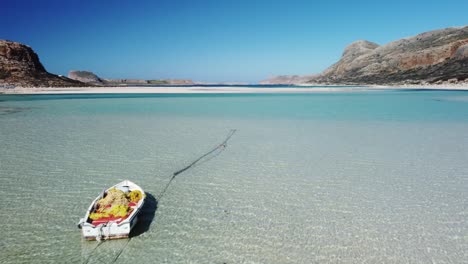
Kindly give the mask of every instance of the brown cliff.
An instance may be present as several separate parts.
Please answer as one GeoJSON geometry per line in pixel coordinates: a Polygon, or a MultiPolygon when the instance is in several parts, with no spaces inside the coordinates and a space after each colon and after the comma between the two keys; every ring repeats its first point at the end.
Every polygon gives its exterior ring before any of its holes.
{"type": "Polygon", "coordinates": [[[40,61],[38,56],[30,47],[20,43],[4,40],[0,40],[0,85],[5,86],[38,87],[60,87],[83,86],[83,83],[60,76],[48,73],[40,61]]]}

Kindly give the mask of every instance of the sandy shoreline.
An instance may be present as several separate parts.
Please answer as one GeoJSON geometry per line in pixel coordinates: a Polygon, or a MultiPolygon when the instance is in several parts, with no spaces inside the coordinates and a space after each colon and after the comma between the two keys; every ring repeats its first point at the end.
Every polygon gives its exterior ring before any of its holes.
{"type": "Polygon", "coordinates": [[[166,87],[162,86],[158,87],[63,87],[59,88],[55,87],[43,88],[23,88],[19,87],[13,88],[0,88],[0,94],[90,94],[123,94],[127,93],[144,94],[240,94],[263,93],[309,93],[332,92],[357,92],[368,91],[391,90],[409,90],[413,89],[432,90],[453,90],[468,91],[468,84],[464,85],[426,85],[428,86],[416,85],[388,86],[360,86],[338,87],[334,86],[310,87],[247,87],[216,87],[196,86],[190,87],[176,86],[166,87]]]}

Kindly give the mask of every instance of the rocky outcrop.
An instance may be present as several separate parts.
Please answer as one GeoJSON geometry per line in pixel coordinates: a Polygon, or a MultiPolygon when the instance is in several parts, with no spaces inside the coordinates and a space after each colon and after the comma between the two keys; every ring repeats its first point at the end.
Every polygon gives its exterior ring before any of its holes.
{"type": "Polygon", "coordinates": [[[300,84],[305,83],[314,78],[318,76],[319,75],[303,75],[305,76],[297,75],[280,75],[278,76],[274,76],[265,80],[260,81],[259,84],[266,85],[289,85],[300,84]]]}
{"type": "Polygon", "coordinates": [[[191,80],[168,79],[154,80],[132,79],[104,79],[99,77],[92,72],[88,71],[78,71],[74,70],[69,72],[68,78],[79,81],[84,83],[89,84],[100,86],[116,86],[149,85],[192,85],[195,83],[191,80]]]}
{"type": "Polygon", "coordinates": [[[38,56],[30,47],[20,43],[4,40],[0,40],[0,85],[6,86],[37,87],[60,87],[83,86],[83,83],[60,76],[48,73],[40,61],[38,56]]]}
{"type": "Polygon", "coordinates": [[[277,76],[261,82],[271,84],[385,84],[464,83],[468,82],[468,26],[455,28],[449,28],[427,32],[411,37],[395,41],[382,46],[372,42],[361,40],[355,42],[346,47],[339,61],[318,75],[312,76],[277,76]]]}
{"type": "Polygon", "coordinates": [[[79,71],[73,70],[68,73],[68,78],[79,81],[84,83],[98,85],[103,85],[103,80],[93,73],[89,71],[79,71]]]}
{"type": "Polygon", "coordinates": [[[69,71],[68,78],[80,81],[84,83],[96,85],[101,86],[130,86],[137,85],[135,86],[154,85],[191,85],[196,84],[192,80],[174,79],[155,79],[151,80],[137,79],[109,79],[101,78],[92,72],[88,71],[74,71],[69,71]]]}
{"type": "Polygon", "coordinates": [[[411,37],[392,42],[382,46],[366,41],[358,41],[353,43],[346,48],[340,60],[315,78],[311,78],[308,82],[333,83],[368,84],[416,83],[435,83],[449,80],[462,81],[468,78],[468,26],[457,28],[449,28],[427,32],[411,37]]]}

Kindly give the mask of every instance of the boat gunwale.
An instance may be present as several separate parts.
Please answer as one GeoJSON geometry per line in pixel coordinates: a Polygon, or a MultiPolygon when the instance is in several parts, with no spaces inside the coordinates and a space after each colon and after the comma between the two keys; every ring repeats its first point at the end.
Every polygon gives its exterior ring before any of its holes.
{"type": "Polygon", "coordinates": [[[144,202],[146,198],[146,194],[142,188],[136,184],[129,180],[125,180],[116,184],[101,192],[93,201],[88,208],[81,226],[86,226],[94,228],[111,223],[117,224],[118,227],[124,224],[129,223],[133,220],[143,206],[144,202]],[[137,204],[135,209],[130,213],[130,215],[120,222],[118,223],[111,221],[97,225],[96,226],[88,222],[89,216],[94,209],[96,204],[99,199],[103,198],[105,193],[106,193],[113,188],[115,188],[119,186],[128,186],[130,190],[138,190],[142,192],[143,196],[137,204]]]}

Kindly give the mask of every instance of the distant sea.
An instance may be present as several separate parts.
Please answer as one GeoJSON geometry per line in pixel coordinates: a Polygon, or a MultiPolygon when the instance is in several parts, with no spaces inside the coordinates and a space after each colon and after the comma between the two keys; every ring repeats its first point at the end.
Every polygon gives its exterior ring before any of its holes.
{"type": "Polygon", "coordinates": [[[110,263],[118,256],[118,263],[312,263],[468,263],[468,93],[452,91],[396,91],[310,93],[306,94],[202,94],[32,95],[0,95],[0,210],[2,214],[0,263],[110,263]],[[148,230],[129,240],[108,241],[97,247],[97,242],[83,241],[76,225],[93,199],[104,189],[124,179],[129,179],[140,185],[151,196],[158,197],[173,174],[222,141],[231,129],[238,129],[222,153],[178,175],[160,201],[148,230]]]}

